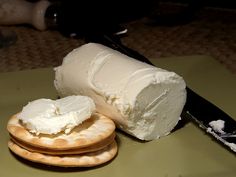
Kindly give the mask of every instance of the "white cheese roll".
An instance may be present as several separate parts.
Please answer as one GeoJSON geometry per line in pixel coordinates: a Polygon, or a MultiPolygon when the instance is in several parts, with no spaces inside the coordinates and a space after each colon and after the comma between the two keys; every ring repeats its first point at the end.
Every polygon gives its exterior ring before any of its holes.
{"type": "Polygon", "coordinates": [[[94,101],[96,105],[97,111],[113,119],[118,128],[139,139],[144,140],[152,140],[168,134],[176,125],[180,119],[180,115],[186,100],[186,96],[185,83],[182,77],[173,72],[167,71],[136,60],[110,48],[104,46],[100,44],[92,43],[88,43],[72,51],[65,57],[61,66],[55,68],[55,86],[60,96],[79,95],[83,95],[91,97],[94,101]]]}

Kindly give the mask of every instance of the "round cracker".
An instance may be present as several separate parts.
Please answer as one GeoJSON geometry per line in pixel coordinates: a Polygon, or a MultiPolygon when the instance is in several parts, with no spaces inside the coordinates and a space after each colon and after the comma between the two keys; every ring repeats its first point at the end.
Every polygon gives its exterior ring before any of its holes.
{"type": "Polygon", "coordinates": [[[104,148],[110,144],[114,141],[116,135],[115,132],[111,134],[112,135],[102,141],[95,144],[91,146],[79,148],[77,149],[59,150],[54,150],[42,148],[32,146],[16,139],[13,137],[11,137],[11,141],[18,145],[19,146],[31,152],[36,152],[45,154],[56,155],[67,155],[80,154],[85,153],[92,152],[100,150],[104,148]]]}
{"type": "Polygon", "coordinates": [[[109,137],[113,133],[115,129],[115,125],[113,121],[107,117],[101,114],[97,113],[90,118],[85,121],[81,124],[76,127],[68,134],[62,132],[55,135],[49,135],[43,134],[37,135],[29,132],[21,123],[17,116],[17,114],[11,117],[7,125],[7,129],[14,138],[19,140],[25,143],[36,147],[54,150],[63,150],[80,148],[90,146],[99,142],[109,137]]]}
{"type": "Polygon", "coordinates": [[[115,139],[112,143],[103,149],[98,151],[79,155],[58,156],[47,155],[35,152],[31,152],[23,148],[22,148],[13,142],[11,141],[8,142],[8,146],[12,152],[21,157],[28,160],[35,162],[54,166],[69,167],[90,167],[99,165],[107,162],[114,158],[117,153],[118,150],[117,145],[115,139]]]}

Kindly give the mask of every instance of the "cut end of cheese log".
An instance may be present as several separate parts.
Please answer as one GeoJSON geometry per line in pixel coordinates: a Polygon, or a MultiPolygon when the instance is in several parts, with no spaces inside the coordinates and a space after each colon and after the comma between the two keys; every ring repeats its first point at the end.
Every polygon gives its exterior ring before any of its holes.
{"type": "Polygon", "coordinates": [[[94,100],[98,112],[107,116],[114,120],[118,128],[139,139],[144,140],[152,140],[169,134],[176,125],[180,119],[180,115],[184,106],[186,99],[186,87],[184,79],[177,74],[136,60],[100,44],[92,43],[88,43],[70,52],[63,60],[62,65],[55,68],[55,79],[54,84],[60,96],[79,95],[85,95],[90,97],[94,100]]]}

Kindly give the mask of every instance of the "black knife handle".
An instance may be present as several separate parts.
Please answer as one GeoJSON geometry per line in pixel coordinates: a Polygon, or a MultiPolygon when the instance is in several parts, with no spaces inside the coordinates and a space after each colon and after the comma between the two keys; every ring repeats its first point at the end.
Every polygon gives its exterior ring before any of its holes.
{"type": "Polygon", "coordinates": [[[86,40],[90,42],[95,42],[100,43],[111,48],[116,50],[126,55],[136,59],[143,62],[147,63],[151,65],[153,65],[147,58],[136,51],[127,47],[123,45],[120,39],[120,37],[119,35],[109,34],[103,34],[105,35],[93,36],[87,36],[86,40]]]}

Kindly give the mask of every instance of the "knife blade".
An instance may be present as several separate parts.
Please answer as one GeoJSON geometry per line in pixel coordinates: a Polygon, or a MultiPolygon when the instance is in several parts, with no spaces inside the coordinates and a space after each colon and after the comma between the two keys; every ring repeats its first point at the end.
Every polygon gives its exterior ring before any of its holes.
{"type": "Polygon", "coordinates": [[[232,118],[226,113],[215,105],[202,97],[189,88],[188,87],[186,88],[187,92],[187,100],[181,115],[182,117],[186,117],[191,119],[196,123],[209,134],[228,148],[234,152],[236,152],[236,121],[232,118]]]}
{"type": "MultiPolygon", "coordinates": [[[[236,121],[226,113],[215,105],[201,96],[196,93],[188,87],[186,87],[187,93],[187,98],[186,103],[181,114],[181,118],[186,118],[190,120],[196,124],[206,132],[212,137],[234,153],[236,152],[236,121]]],[[[133,58],[151,65],[154,65],[147,58],[136,51],[127,47],[127,46],[123,45],[121,41],[119,36],[113,35],[105,34],[102,36],[90,36],[89,41],[101,43],[102,44],[119,51],[124,54],[133,58]]]]}

